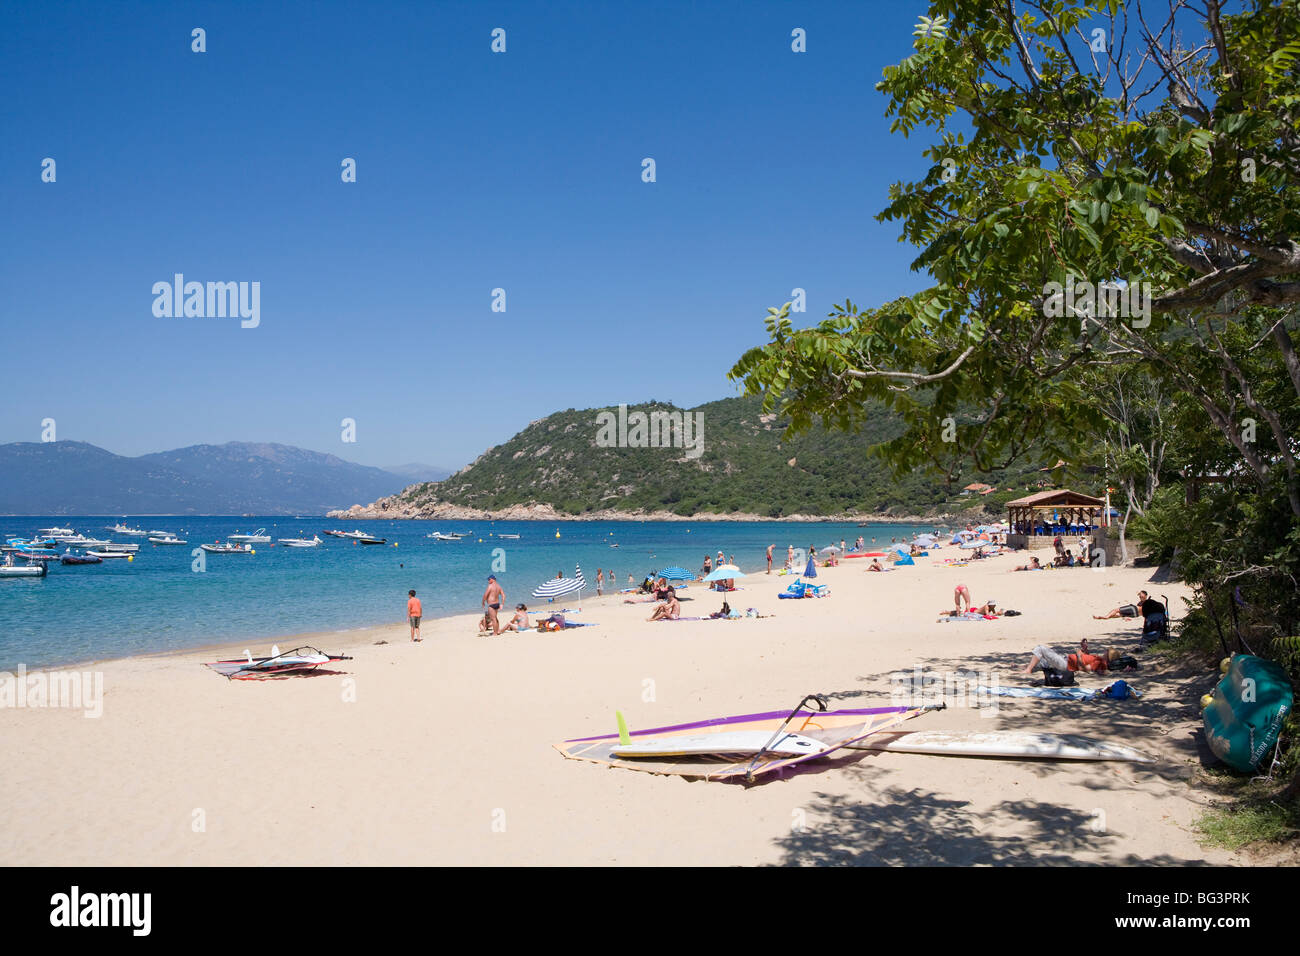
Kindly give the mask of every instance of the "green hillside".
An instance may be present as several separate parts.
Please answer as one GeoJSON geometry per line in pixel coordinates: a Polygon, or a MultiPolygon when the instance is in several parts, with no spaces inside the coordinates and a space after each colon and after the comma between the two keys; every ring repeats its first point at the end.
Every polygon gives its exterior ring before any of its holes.
{"type": "MultiPolygon", "coordinates": [[[[420,506],[436,502],[494,511],[515,505],[545,504],[573,516],[604,508],[630,512],[667,511],[686,516],[702,513],[751,513],[769,517],[855,513],[878,516],[926,514],[999,503],[1024,493],[1025,487],[1043,477],[1031,466],[1013,474],[967,475],[949,487],[940,478],[918,471],[896,479],[868,450],[874,444],[897,436],[903,429],[898,419],[883,410],[856,434],[816,430],[790,440],[783,440],[784,421],[762,413],[758,397],[741,397],[707,403],[689,411],[703,415],[703,453],[692,459],[683,448],[598,447],[598,413],[617,409],[564,410],[532,424],[505,443],[488,450],[477,461],[443,481],[413,485],[397,496],[405,505],[420,506]],[[993,484],[1000,492],[976,499],[959,494],[963,486],[975,481],[993,484]],[[1015,489],[1002,489],[1009,480],[1015,489]]],[[[673,405],[653,402],[629,407],[628,411],[682,412],[673,405]]]]}

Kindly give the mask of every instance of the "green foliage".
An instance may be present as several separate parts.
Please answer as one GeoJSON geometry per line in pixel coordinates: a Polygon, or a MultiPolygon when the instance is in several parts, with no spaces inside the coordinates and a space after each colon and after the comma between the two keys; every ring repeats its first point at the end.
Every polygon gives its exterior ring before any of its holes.
{"type": "MultiPolygon", "coordinates": [[[[764,414],[759,398],[743,397],[711,402],[689,411],[703,415],[703,454],[691,459],[682,448],[597,447],[597,410],[564,410],[532,424],[509,441],[486,452],[475,463],[442,482],[417,485],[402,491],[401,500],[416,504],[438,501],[487,510],[539,503],[575,515],[606,508],[628,512],[668,511],[679,515],[753,513],[768,517],[857,513],[863,516],[897,516],[957,511],[989,503],[922,471],[896,477],[868,452],[873,445],[895,438],[905,427],[897,416],[880,407],[850,431],[811,430],[792,438],[785,437],[786,422],[764,414]]],[[[978,479],[988,484],[1013,488],[997,493],[995,513],[1003,513],[999,503],[1024,494],[1044,478],[1035,470],[992,471],[978,479]]],[[[630,406],[629,411],[682,411],[665,403],[630,406]]]]}

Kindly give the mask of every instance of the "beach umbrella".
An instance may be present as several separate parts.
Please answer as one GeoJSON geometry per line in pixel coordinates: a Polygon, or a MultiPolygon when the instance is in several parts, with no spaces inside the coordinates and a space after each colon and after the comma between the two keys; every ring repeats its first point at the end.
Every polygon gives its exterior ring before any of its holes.
{"type": "Polygon", "coordinates": [[[959,548],[966,549],[978,549],[985,546],[989,546],[990,542],[986,540],[974,539],[966,539],[959,543],[959,548]]]}
{"type": "Polygon", "coordinates": [[[580,591],[587,586],[579,565],[577,566],[575,578],[557,578],[548,580],[535,589],[532,593],[533,597],[552,599],[556,597],[580,591]]]}
{"type": "Polygon", "coordinates": [[[710,581],[727,580],[747,577],[735,565],[725,565],[713,571],[703,579],[707,582],[710,581]]]}
{"type": "Polygon", "coordinates": [[[653,575],[653,577],[662,577],[668,581],[690,581],[694,579],[693,573],[681,567],[675,566],[660,570],[653,575]]]}
{"type": "Polygon", "coordinates": [[[929,534],[922,534],[915,538],[913,543],[922,547],[930,547],[936,542],[933,536],[929,534]]]}
{"type": "Polygon", "coordinates": [[[833,544],[822,549],[823,552],[840,552],[841,548],[833,544]]]}
{"type": "Polygon", "coordinates": [[[910,553],[911,546],[906,543],[901,542],[892,544],[885,550],[892,551],[904,554],[910,553]]]}

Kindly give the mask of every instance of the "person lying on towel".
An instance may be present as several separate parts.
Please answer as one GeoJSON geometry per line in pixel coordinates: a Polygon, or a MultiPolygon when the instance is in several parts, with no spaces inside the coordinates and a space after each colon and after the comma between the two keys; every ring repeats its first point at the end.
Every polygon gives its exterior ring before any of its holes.
{"type": "Polygon", "coordinates": [[[1074,654],[1064,655],[1044,645],[1036,646],[1032,653],[1031,660],[1025,671],[1028,675],[1041,668],[1046,675],[1053,671],[1062,673],[1084,670],[1095,673],[1103,673],[1110,669],[1111,664],[1123,655],[1119,649],[1099,649],[1099,653],[1091,653],[1085,638],[1080,643],[1080,651],[1074,654]]]}

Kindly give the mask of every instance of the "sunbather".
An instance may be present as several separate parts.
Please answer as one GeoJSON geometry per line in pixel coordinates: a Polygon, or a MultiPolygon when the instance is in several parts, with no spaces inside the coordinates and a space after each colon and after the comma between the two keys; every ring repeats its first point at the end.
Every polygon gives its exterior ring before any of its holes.
{"type": "Polygon", "coordinates": [[[673,595],[675,600],[675,590],[668,583],[665,578],[661,577],[654,582],[652,593],[644,597],[624,599],[624,603],[651,603],[666,600],[669,594],[673,595]]]}
{"type": "Polygon", "coordinates": [[[1149,594],[1144,590],[1137,591],[1138,603],[1118,606],[1104,615],[1093,615],[1094,619],[1110,619],[1120,617],[1146,617],[1147,615],[1164,612],[1164,605],[1150,598],[1149,594]]]}
{"type": "Polygon", "coordinates": [[[1020,566],[1011,570],[1016,571],[1020,571],[1039,570],[1044,568],[1037,557],[1032,557],[1029,564],[1020,566]]]}
{"type": "Polygon", "coordinates": [[[676,620],[680,614],[680,605],[676,597],[675,592],[671,592],[667,600],[663,603],[657,606],[648,621],[669,620],[676,620]]]}
{"type": "Polygon", "coordinates": [[[866,570],[869,572],[882,572],[885,570],[878,558],[873,558],[871,565],[866,570]]]}
{"type": "Polygon", "coordinates": [[[526,630],[530,628],[526,605],[521,603],[516,605],[516,613],[503,630],[516,632],[526,630]]]}
{"type": "Polygon", "coordinates": [[[1092,653],[1089,649],[1087,639],[1080,641],[1079,652],[1068,655],[1063,655],[1044,645],[1036,646],[1032,653],[1031,660],[1025,671],[1028,675],[1035,670],[1076,671],[1085,670],[1096,673],[1101,673],[1109,670],[1110,664],[1123,655],[1119,649],[1099,649],[1099,653],[1092,653]]]}

